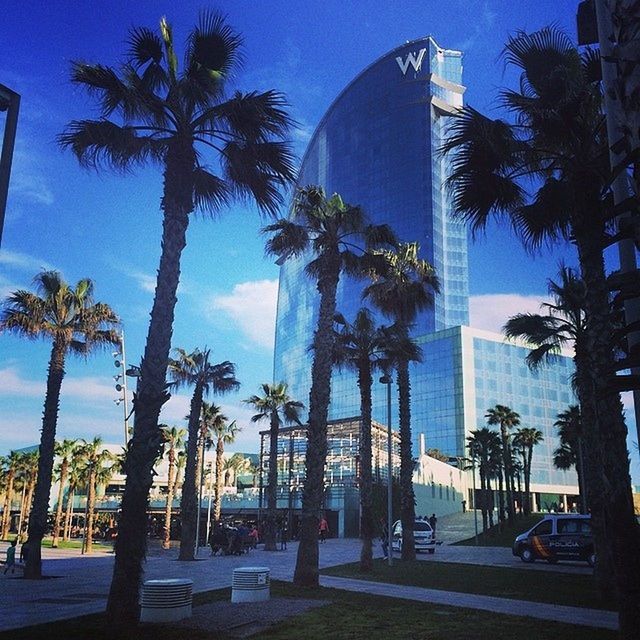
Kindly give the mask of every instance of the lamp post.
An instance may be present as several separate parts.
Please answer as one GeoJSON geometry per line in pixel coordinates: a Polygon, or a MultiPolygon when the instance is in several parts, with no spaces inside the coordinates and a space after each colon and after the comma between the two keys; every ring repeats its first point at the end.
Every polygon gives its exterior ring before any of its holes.
{"type": "Polygon", "coordinates": [[[477,519],[476,496],[475,471],[475,453],[472,453],[472,480],[473,496],[474,518],[475,540],[475,545],[477,546],[479,542],[478,539],[478,523],[477,519]]]}
{"type": "Polygon", "coordinates": [[[200,444],[201,449],[199,481],[198,500],[198,507],[196,521],[196,531],[195,552],[196,558],[199,552],[200,544],[199,536],[200,534],[201,513],[204,472],[205,442],[205,438],[201,437],[202,442],[200,444]]]}
{"type": "Polygon", "coordinates": [[[5,216],[9,182],[17,127],[18,115],[20,100],[20,95],[2,84],[0,84],[0,112],[7,111],[0,160],[0,247],[1,245],[3,228],[5,216]]]}
{"type": "Polygon", "coordinates": [[[392,502],[392,481],[393,477],[392,456],[392,437],[391,414],[391,389],[392,377],[388,373],[380,378],[380,382],[386,385],[387,391],[387,468],[388,472],[387,491],[387,539],[388,561],[389,566],[393,566],[392,531],[392,502]]]}
{"type": "Polygon", "coordinates": [[[132,373],[127,369],[125,348],[124,331],[120,333],[120,352],[113,352],[115,366],[122,369],[122,373],[117,374],[114,378],[116,382],[115,388],[118,392],[122,392],[123,396],[113,401],[118,405],[123,402],[124,430],[124,446],[126,451],[129,438],[128,418],[127,385],[127,375],[138,375],[132,373]],[[122,379],[122,383],[118,382],[122,379]]]}

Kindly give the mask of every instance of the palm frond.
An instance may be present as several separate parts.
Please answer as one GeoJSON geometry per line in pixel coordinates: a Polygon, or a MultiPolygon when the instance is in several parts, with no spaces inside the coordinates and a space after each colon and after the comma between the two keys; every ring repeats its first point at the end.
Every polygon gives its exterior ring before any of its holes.
{"type": "Polygon", "coordinates": [[[144,26],[131,29],[128,41],[129,48],[128,55],[131,62],[138,68],[151,63],[156,66],[160,64],[163,58],[163,44],[160,38],[152,31],[144,26]]]}
{"type": "Polygon", "coordinates": [[[84,120],[82,121],[72,121],[58,138],[58,143],[64,148],[69,148],[76,156],[82,166],[93,168],[105,166],[119,170],[126,170],[137,164],[142,164],[148,160],[152,160],[158,162],[162,160],[165,149],[163,141],[147,136],[138,135],[134,127],[120,126],[107,120],[84,120]]]}
{"type": "Polygon", "coordinates": [[[221,207],[229,203],[231,198],[228,187],[224,180],[206,170],[204,167],[196,167],[193,174],[194,200],[197,208],[205,210],[212,214],[218,213],[221,207]]]}
{"type": "Polygon", "coordinates": [[[309,238],[308,233],[305,227],[285,219],[280,219],[274,224],[265,226],[261,231],[262,234],[274,234],[267,241],[265,245],[265,251],[267,255],[276,256],[283,260],[302,254],[309,246],[309,238]]]}

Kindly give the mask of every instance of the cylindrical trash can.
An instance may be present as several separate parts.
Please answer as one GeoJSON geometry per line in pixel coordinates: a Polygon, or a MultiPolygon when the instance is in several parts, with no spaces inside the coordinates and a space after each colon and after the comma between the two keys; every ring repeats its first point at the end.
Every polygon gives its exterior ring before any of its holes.
{"type": "Polygon", "coordinates": [[[270,572],[269,568],[263,567],[242,567],[233,570],[232,585],[232,594],[231,599],[232,603],[265,601],[270,599],[270,572]]]}
{"type": "Polygon", "coordinates": [[[181,620],[192,616],[192,595],[193,581],[189,579],[155,579],[144,582],[141,595],[141,622],[163,622],[181,620]]]}

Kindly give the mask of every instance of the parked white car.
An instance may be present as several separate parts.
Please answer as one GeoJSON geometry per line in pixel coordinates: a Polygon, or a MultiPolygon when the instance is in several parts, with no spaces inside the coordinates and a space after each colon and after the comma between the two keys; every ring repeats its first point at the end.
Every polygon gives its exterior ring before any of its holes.
{"type": "MultiPolygon", "coordinates": [[[[436,541],[434,532],[429,522],[425,520],[417,519],[414,523],[414,535],[416,552],[421,551],[426,551],[431,554],[435,553],[436,541]]],[[[401,551],[402,547],[402,522],[399,520],[393,524],[392,533],[392,548],[396,551],[401,551]]]]}

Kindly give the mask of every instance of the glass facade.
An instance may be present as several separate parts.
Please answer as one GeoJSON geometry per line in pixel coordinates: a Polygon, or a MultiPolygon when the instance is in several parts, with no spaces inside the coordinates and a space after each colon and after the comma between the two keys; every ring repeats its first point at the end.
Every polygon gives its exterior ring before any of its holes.
{"type": "MultiPolygon", "coordinates": [[[[441,294],[436,297],[434,308],[422,313],[416,324],[416,334],[421,335],[468,322],[467,230],[462,223],[452,220],[448,196],[442,186],[448,174],[448,162],[439,152],[445,125],[452,110],[462,105],[462,53],[442,49],[431,37],[407,43],[385,55],[357,76],[336,99],[317,128],[305,154],[300,172],[299,185],[319,184],[328,194],[339,193],[347,203],[361,205],[373,223],[389,223],[403,242],[420,242],[422,257],[434,265],[441,282],[441,294]]],[[[307,402],[310,385],[310,356],[308,349],[315,328],[318,298],[315,286],[303,273],[305,259],[287,261],[281,269],[275,345],[274,379],[288,382],[291,397],[307,402]]],[[[336,372],[333,377],[330,419],[336,419],[359,414],[359,398],[353,374],[336,372]]],[[[362,284],[343,278],[338,289],[337,309],[351,321],[361,305],[362,284]]],[[[386,421],[386,403],[383,385],[374,385],[374,418],[386,421]]]]}

